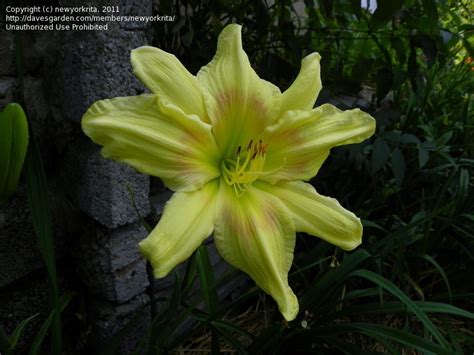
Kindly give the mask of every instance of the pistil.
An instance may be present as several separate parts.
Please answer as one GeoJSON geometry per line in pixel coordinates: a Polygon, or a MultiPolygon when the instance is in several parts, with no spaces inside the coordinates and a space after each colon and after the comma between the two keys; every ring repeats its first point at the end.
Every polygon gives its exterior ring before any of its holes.
{"type": "Polygon", "coordinates": [[[244,152],[241,145],[236,150],[235,158],[230,158],[223,160],[221,165],[222,173],[225,182],[233,187],[235,192],[238,196],[242,196],[246,191],[248,184],[250,184],[261,176],[268,173],[264,171],[265,162],[268,145],[263,143],[261,139],[256,143],[252,138],[247,145],[247,147],[244,152]]]}

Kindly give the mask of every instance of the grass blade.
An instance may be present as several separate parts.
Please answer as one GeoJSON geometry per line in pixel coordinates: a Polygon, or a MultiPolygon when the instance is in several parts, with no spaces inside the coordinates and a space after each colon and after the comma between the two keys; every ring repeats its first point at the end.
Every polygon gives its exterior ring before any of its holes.
{"type": "MultiPolygon", "coordinates": [[[[39,354],[43,341],[53,320],[55,317],[56,308],[55,310],[54,308],[46,319],[38,332],[35,337],[30,348],[29,355],[35,355],[39,354]]],[[[70,302],[75,295],[72,293],[67,293],[61,297],[60,312],[64,310],[70,302]]]]}
{"type": "MultiPolygon", "coordinates": [[[[218,304],[218,299],[216,286],[211,264],[207,252],[205,245],[201,245],[196,252],[197,266],[201,289],[204,300],[211,319],[216,315],[218,304]]],[[[212,353],[220,353],[218,335],[218,333],[223,333],[215,328],[214,329],[218,332],[212,331],[212,337],[211,341],[212,345],[212,353]]]]}
{"type": "Polygon", "coordinates": [[[321,279],[314,283],[314,286],[307,291],[300,300],[301,309],[311,306],[316,307],[324,302],[325,299],[331,296],[332,292],[330,290],[335,288],[343,282],[351,272],[370,257],[370,255],[365,249],[359,249],[345,258],[339,267],[326,273],[321,279]]]}
{"type": "Polygon", "coordinates": [[[452,303],[452,298],[453,300],[452,293],[450,283],[448,278],[444,270],[435,259],[431,256],[427,254],[421,254],[417,255],[414,255],[424,259],[433,265],[437,270],[441,276],[446,286],[448,293],[450,302],[452,303]]]}
{"type": "Polygon", "coordinates": [[[446,354],[455,354],[455,352],[448,348],[443,347],[428,340],[406,331],[392,328],[376,324],[364,323],[353,323],[348,326],[368,336],[373,337],[376,339],[389,339],[410,347],[421,352],[430,352],[441,355],[446,354]]]}
{"type": "Polygon", "coordinates": [[[15,329],[12,334],[10,338],[10,344],[11,349],[14,349],[18,342],[21,336],[21,334],[25,327],[34,319],[40,314],[38,313],[22,321],[15,329]]]}
{"type": "MultiPolygon", "coordinates": [[[[408,309],[406,304],[402,302],[384,302],[384,304],[376,303],[360,305],[356,305],[345,308],[341,311],[332,313],[332,314],[326,316],[333,318],[339,318],[356,314],[378,314],[389,313],[406,312],[408,309]]],[[[468,311],[448,304],[433,302],[414,301],[415,304],[423,311],[427,313],[435,313],[448,314],[456,316],[463,317],[467,319],[474,320],[474,313],[468,311]]]]}
{"type": "Polygon", "coordinates": [[[144,307],[136,312],[132,318],[128,321],[126,325],[115,334],[108,343],[101,351],[100,354],[105,355],[111,355],[116,354],[123,342],[126,337],[130,334],[133,329],[141,319],[143,315],[144,311],[144,307]]]}
{"type": "Polygon", "coordinates": [[[449,343],[439,331],[437,327],[433,324],[424,311],[413,301],[391,282],[379,275],[373,272],[366,270],[358,270],[351,273],[351,276],[354,276],[363,278],[373,282],[391,293],[402,301],[419,319],[423,323],[426,328],[442,346],[446,349],[450,349],[449,343]]]}
{"type": "Polygon", "coordinates": [[[52,225],[47,193],[47,187],[45,174],[38,146],[33,134],[31,134],[29,147],[25,163],[28,192],[28,200],[31,212],[34,229],[39,243],[40,250],[48,272],[49,292],[49,297],[52,309],[54,309],[52,323],[52,350],[53,354],[61,354],[62,350],[62,340],[61,317],[58,281],[56,268],[52,225]]]}
{"type": "Polygon", "coordinates": [[[217,304],[218,300],[216,287],[213,273],[212,268],[207,251],[205,245],[201,245],[196,251],[197,265],[199,276],[201,288],[205,303],[208,311],[212,316],[216,313],[217,309],[217,304]]]}
{"type": "Polygon", "coordinates": [[[3,354],[8,355],[12,354],[11,348],[10,341],[5,332],[2,326],[0,324],[0,353],[3,354]]]}

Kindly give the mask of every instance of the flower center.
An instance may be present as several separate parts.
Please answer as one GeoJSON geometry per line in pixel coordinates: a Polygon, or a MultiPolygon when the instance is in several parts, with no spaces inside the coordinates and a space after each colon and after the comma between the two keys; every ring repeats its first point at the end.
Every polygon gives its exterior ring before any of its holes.
{"type": "Polygon", "coordinates": [[[242,196],[245,192],[247,188],[247,185],[258,179],[262,175],[267,173],[263,171],[265,165],[266,153],[268,144],[264,144],[261,140],[259,142],[255,142],[251,139],[246,147],[243,151],[242,146],[238,147],[234,158],[229,158],[222,161],[221,168],[223,177],[226,183],[234,187],[234,191],[238,196],[242,196]]]}

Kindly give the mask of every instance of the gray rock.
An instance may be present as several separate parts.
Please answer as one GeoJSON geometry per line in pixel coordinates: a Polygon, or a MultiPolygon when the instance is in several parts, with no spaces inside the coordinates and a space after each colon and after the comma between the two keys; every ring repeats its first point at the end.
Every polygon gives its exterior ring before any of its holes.
{"type": "MultiPolygon", "coordinates": [[[[214,278],[218,286],[218,295],[221,300],[226,298],[236,291],[240,291],[246,287],[252,282],[248,276],[242,272],[238,271],[225,261],[218,253],[212,238],[208,238],[204,243],[206,246],[209,258],[212,266],[214,278]],[[236,277],[226,278],[224,276],[231,274],[236,277]]],[[[172,293],[175,281],[175,274],[177,274],[180,280],[183,278],[189,261],[189,259],[178,266],[164,278],[159,279],[155,279],[154,286],[154,290],[157,298],[162,297],[167,297],[172,293]]],[[[190,292],[190,296],[199,298],[200,293],[199,276],[198,276],[190,292]]],[[[199,306],[200,308],[203,304],[199,306]]]]}
{"type": "Polygon", "coordinates": [[[106,32],[99,32],[69,33],[66,42],[75,44],[65,46],[64,50],[62,79],[58,86],[63,101],[66,118],[78,122],[91,104],[101,99],[140,94],[145,90],[141,83],[133,76],[130,61],[130,51],[135,48],[146,43],[146,36],[143,32],[110,30],[106,32]]]}
{"type": "Polygon", "coordinates": [[[28,206],[25,186],[19,186],[16,193],[0,208],[0,288],[27,275],[31,272],[40,269],[43,265],[43,261],[39,252],[37,239],[31,221],[30,210],[28,206]]]}
{"type": "Polygon", "coordinates": [[[10,77],[1,77],[0,80],[0,109],[2,109],[8,104],[14,101],[14,98],[17,85],[17,81],[16,78],[10,77]]]}
{"type": "MultiPolygon", "coordinates": [[[[212,265],[214,277],[217,285],[217,293],[220,304],[225,304],[241,296],[254,283],[246,274],[235,269],[219,256],[214,245],[212,237],[205,242],[210,261],[212,265]],[[232,277],[224,277],[229,274],[232,277]]],[[[176,272],[182,281],[188,261],[177,266],[174,272],[162,279],[155,280],[154,294],[155,300],[161,300],[172,296],[175,283],[176,272]]],[[[182,295],[185,302],[196,306],[196,308],[205,311],[206,307],[203,298],[198,274],[195,281],[186,295],[182,295]]],[[[174,336],[178,336],[190,331],[196,323],[195,319],[189,317],[184,319],[177,325],[173,332],[174,336]]],[[[167,302],[157,302],[158,308],[158,313],[163,312],[167,302]]],[[[185,313],[186,309],[180,306],[177,312],[179,314],[185,313]]]]}
{"type": "Polygon", "coordinates": [[[8,31],[4,30],[0,30],[0,76],[15,75],[14,54],[14,43],[13,32],[8,31]]]}
{"type": "MultiPolygon", "coordinates": [[[[133,23],[109,22],[107,31],[100,31],[66,32],[64,40],[64,45],[62,50],[60,70],[58,77],[57,91],[67,119],[78,122],[91,104],[98,100],[115,97],[136,95],[143,93],[146,89],[133,75],[130,60],[130,50],[149,43],[145,23],[133,23]]],[[[151,15],[152,2],[144,0],[117,0],[108,2],[103,5],[118,5],[120,11],[119,15],[135,14],[146,15],[151,15]]]]}
{"type": "Polygon", "coordinates": [[[24,89],[23,91],[27,115],[33,131],[42,149],[45,153],[49,150],[44,148],[48,147],[52,144],[51,128],[48,124],[48,116],[50,113],[50,105],[45,96],[45,92],[42,79],[28,75],[24,79],[24,89]]]}
{"type": "MultiPolygon", "coordinates": [[[[148,16],[152,15],[152,7],[153,3],[152,1],[134,0],[118,0],[120,10],[120,14],[126,13],[127,15],[142,16],[148,16]]],[[[127,30],[135,30],[139,29],[144,30],[151,27],[151,21],[147,23],[143,21],[141,22],[123,22],[119,23],[120,27],[127,30]]]]}
{"type": "Polygon", "coordinates": [[[162,184],[159,184],[161,185],[155,187],[155,191],[156,190],[154,194],[150,196],[150,201],[153,208],[157,215],[161,215],[166,204],[168,200],[172,197],[173,193],[172,191],[167,188],[162,184]]]}
{"type": "Polygon", "coordinates": [[[148,286],[148,281],[146,272],[145,261],[139,253],[138,244],[147,234],[145,228],[138,222],[132,225],[121,227],[111,231],[103,232],[99,230],[95,231],[88,231],[77,245],[75,252],[81,276],[88,287],[90,292],[105,300],[117,303],[125,302],[145,291],[148,286]]]}
{"type": "Polygon", "coordinates": [[[31,118],[43,123],[44,124],[46,118],[50,110],[49,105],[44,94],[43,79],[30,76],[26,76],[24,79],[24,99],[28,106],[28,112],[31,118]]]}
{"type": "Polygon", "coordinates": [[[150,212],[149,193],[149,177],[137,172],[132,168],[124,164],[102,158],[99,151],[99,147],[90,141],[83,139],[72,146],[66,157],[66,181],[70,182],[68,188],[76,205],[88,215],[103,225],[112,228],[137,221],[139,217],[132,203],[132,197],[127,189],[127,185],[132,192],[134,201],[141,216],[145,216],[150,212]]]}
{"type": "MultiPolygon", "coordinates": [[[[49,300],[49,290],[45,269],[40,272],[31,274],[26,278],[6,287],[2,287],[0,294],[0,324],[9,335],[21,322],[30,317],[35,316],[26,326],[21,335],[14,354],[27,354],[32,344],[33,340],[51,311],[49,300]]],[[[64,354],[73,354],[68,348],[71,347],[70,340],[74,336],[74,349],[78,348],[78,338],[84,335],[85,332],[78,331],[77,324],[79,315],[81,311],[74,303],[79,301],[79,295],[73,295],[71,301],[61,313],[61,320],[64,338],[64,354]],[[69,331],[71,329],[76,329],[72,335],[69,331]]],[[[58,273],[59,293],[61,297],[65,296],[67,291],[73,289],[75,279],[73,274],[69,274],[70,270],[66,264],[62,264],[58,269],[58,273]]],[[[40,354],[46,354],[49,346],[48,341],[44,340],[40,354]]]]}
{"type": "MultiPolygon", "coordinates": [[[[44,267],[44,263],[38,247],[38,239],[33,227],[29,205],[27,199],[27,189],[24,182],[20,180],[17,190],[7,201],[6,203],[0,206],[0,287],[20,279],[44,267]]],[[[59,259],[66,253],[68,240],[58,226],[58,223],[55,204],[52,201],[54,192],[49,185],[48,193],[49,205],[52,213],[53,237],[57,259],[59,259]]]]}
{"type": "Polygon", "coordinates": [[[38,40],[42,37],[47,39],[48,43],[53,43],[55,42],[53,38],[58,35],[52,31],[43,31],[46,33],[27,31],[21,33],[22,62],[24,74],[32,73],[36,73],[39,69],[42,63],[44,57],[52,56],[53,51],[45,52],[41,53],[38,49],[45,45],[45,42],[39,43],[38,40]]]}
{"type": "Polygon", "coordinates": [[[49,313],[48,304],[48,289],[46,279],[40,280],[30,276],[27,282],[22,282],[15,285],[15,287],[5,288],[0,293],[0,323],[4,328],[5,332],[10,335],[20,322],[32,316],[37,315],[25,328],[22,334],[17,347],[15,353],[22,353],[26,354],[28,348],[37,332],[49,313]]]}
{"type": "Polygon", "coordinates": [[[127,327],[125,331],[126,335],[117,346],[118,349],[117,354],[131,354],[136,347],[138,343],[146,333],[146,330],[150,323],[149,299],[147,295],[142,294],[136,297],[126,304],[118,305],[108,302],[97,302],[93,303],[91,311],[92,322],[91,331],[91,341],[93,346],[99,354],[102,349],[113,341],[113,337],[121,330],[127,327]]]}

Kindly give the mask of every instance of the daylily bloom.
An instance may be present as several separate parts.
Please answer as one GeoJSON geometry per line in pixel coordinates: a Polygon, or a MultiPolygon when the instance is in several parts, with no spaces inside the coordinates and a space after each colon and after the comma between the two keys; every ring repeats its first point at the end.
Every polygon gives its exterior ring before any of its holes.
{"type": "Polygon", "coordinates": [[[178,264],[185,260],[213,233],[218,253],[232,265],[248,274],[260,288],[273,297],[286,321],[294,319],[298,312],[298,300],[288,284],[288,273],[292,263],[296,230],[321,238],[346,250],[354,249],[361,243],[362,227],[359,219],[334,199],[320,195],[310,184],[303,182],[315,176],[332,147],[361,142],[374,134],[375,120],[360,109],[342,111],[328,104],[312,109],[321,88],[319,54],[313,53],[303,59],[301,69],[293,84],[283,93],[274,85],[258,77],[242,48],[240,25],[233,24],[224,28],[219,37],[216,56],[193,77],[175,56],[156,48],[146,46],[132,50],[131,61],[135,75],[149,88],[152,94],[98,101],[89,108],[82,121],[82,129],[95,142],[103,146],[102,156],[129,164],[141,172],[159,177],[175,193],[166,205],[160,221],[148,237],[140,243],[141,254],[152,264],[156,278],[164,277],[178,264]]]}

